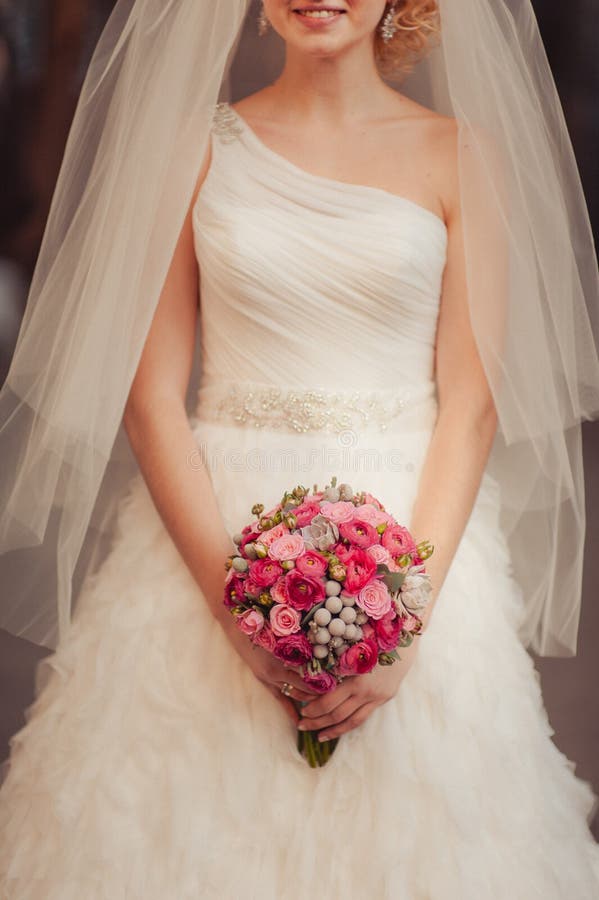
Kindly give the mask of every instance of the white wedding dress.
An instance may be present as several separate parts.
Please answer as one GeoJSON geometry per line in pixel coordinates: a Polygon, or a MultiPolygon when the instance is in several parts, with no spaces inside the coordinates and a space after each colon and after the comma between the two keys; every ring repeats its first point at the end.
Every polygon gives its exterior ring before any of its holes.
{"type": "MultiPolygon", "coordinates": [[[[117,537],[110,553],[81,595],[70,639],[43,663],[50,676],[13,741],[0,796],[0,897],[10,900],[302,900],[317,896],[334,900],[598,900],[599,850],[588,829],[596,797],[553,743],[533,663],[516,635],[523,608],[498,520],[498,485],[486,474],[459,548],[412,666],[395,697],[340,741],[329,763],[313,770],[297,752],[295,730],[282,708],[232,649],[162,524],[140,475],[121,502],[117,537]]],[[[201,270],[202,383],[192,423],[200,460],[209,466],[220,508],[232,533],[248,522],[255,501],[271,508],[288,486],[328,482],[332,475],[377,495],[398,520],[407,523],[436,413],[432,358],[447,237],[442,219],[414,202],[386,191],[312,175],[266,147],[238,114],[224,105],[215,117],[212,164],[194,210],[196,250],[201,270]]]]}

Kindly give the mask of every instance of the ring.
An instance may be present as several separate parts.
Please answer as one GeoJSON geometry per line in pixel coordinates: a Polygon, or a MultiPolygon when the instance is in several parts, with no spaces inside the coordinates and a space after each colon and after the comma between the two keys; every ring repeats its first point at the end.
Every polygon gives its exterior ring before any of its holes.
{"type": "Polygon", "coordinates": [[[289,696],[290,696],[294,686],[286,682],[284,682],[280,690],[284,695],[289,696]]]}

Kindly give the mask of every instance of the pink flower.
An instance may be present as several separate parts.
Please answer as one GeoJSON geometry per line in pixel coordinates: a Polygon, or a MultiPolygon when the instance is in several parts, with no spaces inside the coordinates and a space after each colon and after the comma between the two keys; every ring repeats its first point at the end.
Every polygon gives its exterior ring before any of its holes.
{"type": "Polygon", "coordinates": [[[325,598],[325,591],[324,582],[319,579],[304,575],[296,569],[292,569],[287,575],[285,580],[286,584],[287,602],[296,609],[303,610],[307,610],[325,598]]]}
{"type": "Polygon", "coordinates": [[[375,629],[371,623],[367,622],[361,626],[362,630],[363,638],[376,639],[376,633],[375,629]]]}
{"type": "Polygon", "coordinates": [[[363,495],[365,504],[370,504],[374,505],[377,509],[383,510],[384,508],[380,501],[371,494],[365,491],[363,495]]]}
{"type": "Polygon", "coordinates": [[[244,582],[241,578],[234,576],[225,584],[225,594],[224,603],[229,609],[245,602],[244,587],[244,582]]]}
{"type": "Polygon", "coordinates": [[[356,600],[356,605],[364,611],[370,617],[376,620],[380,619],[388,613],[392,608],[392,600],[386,585],[380,580],[374,580],[361,589],[357,595],[356,600]]]}
{"type": "Polygon", "coordinates": [[[292,511],[296,519],[297,527],[303,527],[309,525],[313,517],[320,512],[320,503],[316,500],[311,498],[306,500],[292,511]]]}
{"type": "Polygon", "coordinates": [[[305,547],[303,538],[298,534],[287,534],[277,538],[270,544],[268,551],[270,558],[278,560],[293,560],[305,552],[305,547]]]}
{"type": "Polygon", "coordinates": [[[308,662],[312,657],[312,646],[303,632],[298,632],[288,636],[279,638],[276,643],[274,651],[274,655],[278,658],[292,665],[299,666],[308,662]]]}
{"type": "Polygon", "coordinates": [[[393,517],[378,507],[371,503],[366,503],[356,508],[356,516],[360,521],[367,522],[376,528],[379,525],[393,523],[394,521],[393,517]]]}
{"type": "Polygon", "coordinates": [[[331,551],[339,560],[341,562],[345,564],[349,559],[352,552],[352,548],[341,542],[340,542],[331,547],[331,551]]]}
{"type": "Polygon", "coordinates": [[[378,564],[385,564],[389,566],[390,562],[392,562],[392,558],[388,550],[380,544],[375,544],[367,549],[367,551],[378,564]]]}
{"type": "Polygon", "coordinates": [[[339,659],[339,670],[341,674],[348,675],[352,675],[363,674],[372,670],[376,665],[378,661],[378,649],[375,641],[371,639],[364,639],[357,642],[346,650],[339,659]]]}
{"type": "Polygon", "coordinates": [[[251,543],[260,539],[261,537],[261,533],[256,531],[248,530],[244,529],[242,533],[243,537],[240,545],[240,549],[244,549],[247,543],[251,543]]]}
{"type": "Polygon", "coordinates": [[[412,553],[416,550],[416,545],[412,536],[407,528],[396,524],[386,529],[382,536],[382,544],[389,550],[390,554],[394,557],[412,553]]]}
{"type": "Polygon", "coordinates": [[[400,633],[402,629],[402,620],[393,612],[387,614],[374,623],[374,628],[376,636],[380,649],[384,651],[389,651],[395,649],[398,643],[400,633]]]}
{"type": "Polygon", "coordinates": [[[272,630],[265,621],[263,628],[250,638],[253,643],[272,653],[276,645],[276,638],[272,630]]]}
{"type": "Polygon", "coordinates": [[[349,522],[344,522],[339,525],[339,532],[341,537],[357,547],[366,549],[375,544],[379,545],[380,539],[379,535],[375,528],[369,523],[356,519],[349,522]]]}
{"type": "Polygon", "coordinates": [[[255,561],[250,564],[249,571],[249,577],[254,584],[262,588],[270,587],[282,575],[283,570],[279,562],[268,558],[263,558],[255,561]]]}
{"type": "Polygon", "coordinates": [[[296,559],[296,567],[298,571],[305,575],[310,575],[314,577],[322,577],[325,573],[328,566],[328,561],[316,551],[308,550],[296,559]]]}
{"type": "Polygon", "coordinates": [[[376,561],[365,550],[359,549],[354,549],[348,556],[344,563],[346,567],[345,589],[351,594],[354,594],[361,590],[374,576],[376,572],[376,561]]]}
{"type": "Polygon", "coordinates": [[[410,615],[406,615],[402,620],[402,630],[408,632],[412,632],[418,629],[418,628],[421,623],[421,621],[418,617],[410,615]]]}
{"type": "Polygon", "coordinates": [[[352,520],[356,513],[356,508],[352,502],[348,501],[341,501],[335,502],[325,501],[320,504],[320,513],[330,521],[338,525],[343,522],[348,522],[352,520]]]}
{"type": "Polygon", "coordinates": [[[274,527],[265,531],[260,532],[259,540],[267,549],[276,540],[283,537],[290,532],[282,522],[274,527]]]}
{"type": "Polygon", "coordinates": [[[263,590],[262,586],[255,582],[250,576],[245,579],[244,585],[245,593],[250,597],[258,597],[263,590]]]}
{"type": "Polygon", "coordinates": [[[247,635],[251,636],[255,635],[263,628],[264,622],[264,616],[260,611],[253,609],[248,609],[240,615],[236,617],[236,622],[240,630],[247,635]]]}
{"type": "Polygon", "coordinates": [[[287,604],[288,600],[288,595],[285,576],[283,574],[271,588],[270,593],[273,600],[278,603],[283,604],[287,604]]]}
{"type": "Polygon", "coordinates": [[[306,673],[303,677],[303,681],[318,693],[325,693],[334,689],[337,685],[337,681],[333,675],[330,672],[322,671],[319,673],[306,673]]]}
{"type": "Polygon", "coordinates": [[[272,630],[275,635],[282,637],[293,633],[299,630],[301,618],[299,612],[295,609],[286,604],[276,604],[271,607],[269,619],[272,630]]]}

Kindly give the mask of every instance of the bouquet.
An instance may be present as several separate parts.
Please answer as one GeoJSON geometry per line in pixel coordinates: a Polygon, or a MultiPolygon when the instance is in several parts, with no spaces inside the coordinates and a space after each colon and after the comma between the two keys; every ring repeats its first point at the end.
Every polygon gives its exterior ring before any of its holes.
{"type": "MultiPolygon", "coordinates": [[[[298,671],[305,683],[320,694],[334,689],[346,676],[365,675],[377,665],[392,665],[399,657],[398,648],[407,647],[422,630],[422,611],[428,602],[431,585],[423,564],[434,548],[426,541],[416,544],[408,529],[397,523],[378,500],[367,492],[354,493],[349,484],[338,485],[334,477],[324,490],[311,492],[301,485],[285,493],[277,506],[265,514],[263,504],[255,504],[251,512],[257,519],[232,538],[238,550],[226,560],[225,602],[240,628],[252,641],[298,671]]],[[[312,767],[327,762],[339,738],[319,743],[312,731],[298,732],[298,748],[312,767]]]]}

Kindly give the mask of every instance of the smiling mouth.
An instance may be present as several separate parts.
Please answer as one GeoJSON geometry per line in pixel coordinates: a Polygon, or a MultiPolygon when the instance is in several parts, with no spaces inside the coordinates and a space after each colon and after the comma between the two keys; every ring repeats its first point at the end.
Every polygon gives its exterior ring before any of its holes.
{"type": "Polygon", "coordinates": [[[317,18],[322,19],[333,18],[344,13],[344,10],[331,8],[325,9],[320,8],[318,9],[296,9],[292,11],[298,15],[307,18],[317,18]]]}

